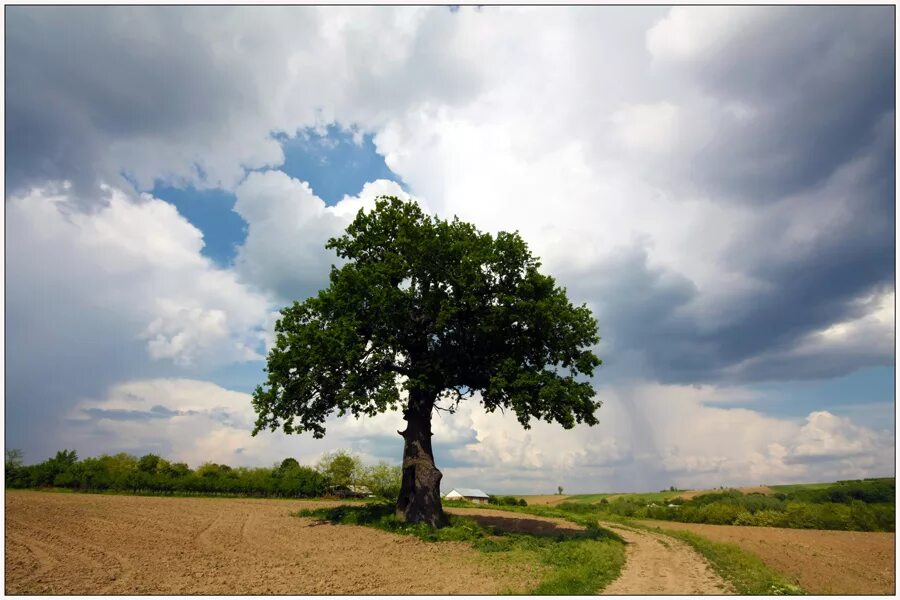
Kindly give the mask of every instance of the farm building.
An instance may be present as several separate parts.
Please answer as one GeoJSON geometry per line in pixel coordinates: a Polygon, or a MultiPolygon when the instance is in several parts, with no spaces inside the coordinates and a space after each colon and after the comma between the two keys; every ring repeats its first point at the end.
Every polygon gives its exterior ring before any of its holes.
{"type": "Polygon", "coordinates": [[[488,503],[489,496],[484,492],[478,489],[462,488],[454,488],[443,497],[446,499],[463,499],[475,503],[488,503]]]}

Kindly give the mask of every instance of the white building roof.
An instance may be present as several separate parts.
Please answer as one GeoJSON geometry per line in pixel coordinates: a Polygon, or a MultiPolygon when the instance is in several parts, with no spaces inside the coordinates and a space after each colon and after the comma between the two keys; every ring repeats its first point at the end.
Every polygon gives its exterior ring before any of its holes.
{"type": "Polygon", "coordinates": [[[466,497],[470,497],[489,498],[488,494],[479,489],[469,488],[455,488],[446,494],[448,495],[455,491],[460,495],[466,497]]]}

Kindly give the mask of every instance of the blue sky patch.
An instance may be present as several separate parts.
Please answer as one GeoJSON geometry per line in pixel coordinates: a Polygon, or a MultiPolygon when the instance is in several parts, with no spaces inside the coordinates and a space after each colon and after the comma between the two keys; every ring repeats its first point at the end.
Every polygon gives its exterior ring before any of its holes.
{"type": "MultiPolygon", "coordinates": [[[[322,135],[309,127],[294,137],[279,135],[275,136],[282,144],[285,157],[281,170],[292,177],[308,182],[315,193],[329,205],[334,205],[345,196],[358,194],[365,183],[380,179],[392,180],[407,189],[401,178],[392,172],[375,149],[371,134],[363,134],[357,144],[352,132],[330,124],[322,135]]],[[[182,188],[159,185],[152,190],[153,195],[174,205],[182,216],[203,232],[205,244],[202,253],[221,267],[232,266],[237,249],[246,239],[247,225],[233,209],[236,199],[233,193],[221,190],[197,190],[192,187],[182,188]]]]}
{"type": "Polygon", "coordinates": [[[236,199],[234,194],[221,190],[197,190],[193,188],[157,187],[152,190],[153,196],[173,204],[181,215],[202,232],[204,237],[204,246],[201,253],[211,259],[220,267],[227,267],[233,262],[237,246],[243,243],[247,234],[247,225],[233,209],[236,199]]]}
{"type": "Polygon", "coordinates": [[[779,417],[806,417],[811,411],[826,410],[836,415],[851,418],[855,421],[878,430],[893,428],[894,374],[893,367],[869,367],[841,377],[829,379],[757,384],[749,387],[754,391],[761,392],[765,399],[744,407],[779,417]]]}
{"type": "Polygon", "coordinates": [[[334,205],[346,195],[357,195],[365,183],[379,179],[388,179],[396,182],[407,189],[401,178],[390,170],[375,149],[372,134],[362,134],[360,143],[356,143],[352,132],[332,124],[327,126],[325,135],[318,134],[313,128],[306,128],[293,138],[282,134],[275,137],[282,143],[285,161],[280,169],[292,177],[309,183],[314,193],[330,205],[334,205]]]}

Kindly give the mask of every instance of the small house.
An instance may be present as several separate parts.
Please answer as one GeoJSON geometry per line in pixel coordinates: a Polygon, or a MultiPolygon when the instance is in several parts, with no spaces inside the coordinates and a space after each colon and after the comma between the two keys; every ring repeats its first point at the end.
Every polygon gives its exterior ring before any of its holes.
{"type": "Polygon", "coordinates": [[[488,504],[489,496],[484,492],[478,489],[462,488],[455,488],[443,496],[444,498],[450,500],[454,499],[459,500],[464,500],[475,503],[482,504],[488,504]]]}

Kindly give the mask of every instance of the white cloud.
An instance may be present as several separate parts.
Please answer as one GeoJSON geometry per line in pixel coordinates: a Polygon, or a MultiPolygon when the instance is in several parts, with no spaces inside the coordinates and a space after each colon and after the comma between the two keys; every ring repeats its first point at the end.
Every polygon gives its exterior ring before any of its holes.
{"type": "MultiPolygon", "coordinates": [[[[9,290],[11,304],[20,307],[42,302],[44,295],[52,292],[59,300],[56,319],[63,315],[73,323],[96,318],[122,326],[116,338],[126,345],[142,339],[151,358],[171,360],[180,365],[218,365],[260,358],[271,301],[239,283],[233,272],[219,269],[199,253],[203,244],[201,232],[180,216],[172,205],[146,195],[134,201],[115,188],[107,188],[106,204],[88,213],[72,207],[75,200],[70,189],[35,188],[26,194],[7,199],[8,242],[17,250],[7,258],[12,284],[9,290]]],[[[51,331],[39,342],[48,346],[78,343],[63,330],[55,337],[51,331]]]]}
{"type": "Polygon", "coordinates": [[[627,106],[613,113],[611,118],[616,127],[616,131],[621,141],[629,150],[639,152],[671,152],[678,139],[678,132],[679,120],[678,107],[668,102],[662,102],[654,104],[640,104],[627,106]]]}
{"type": "MultiPolygon", "coordinates": [[[[464,8],[452,14],[443,7],[335,7],[54,9],[37,12],[18,6],[10,14],[8,119],[14,180],[43,183],[36,189],[15,194],[7,203],[9,325],[14,346],[12,396],[24,412],[70,402],[86,377],[102,388],[122,381],[196,370],[259,358],[278,304],[305,297],[324,285],[334,256],[322,246],[379,193],[405,194],[395,183],[376,181],[330,208],[305,183],[268,168],[282,163],[282,150],[271,134],[337,121],[359,135],[370,133],[388,165],[443,218],[456,214],[488,231],[517,229],[578,304],[585,300],[600,317],[604,371],[632,381],[611,391],[599,428],[570,434],[542,425],[524,433],[512,419],[469,412],[439,422],[452,460],[473,464],[451,472],[505,473],[501,481],[548,481],[559,472],[591,464],[598,482],[644,487],[673,476],[683,485],[749,474],[764,479],[825,474],[832,460],[809,466],[791,436],[800,436],[802,425],[727,406],[740,389],[641,386],[642,378],[687,381],[832,377],[866,365],[893,363],[893,300],[879,291],[892,275],[893,91],[885,95],[884,61],[893,62],[892,31],[879,10],[682,7],[464,8]],[[201,255],[202,234],[166,203],[107,189],[104,201],[42,184],[63,177],[116,180],[125,171],[145,190],[156,181],[233,189],[249,232],[232,269],[217,269],[201,255]],[[30,408],[32,381],[46,385],[30,408]],[[53,382],[41,371],[44,364],[57,365],[53,382]],[[621,475],[619,464],[633,464],[633,475],[621,475]],[[704,432],[684,441],[684,431],[704,432]]],[[[347,440],[396,437],[395,415],[346,427],[347,440]]],[[[851,425],[815,418],[810,430],[840,449],[851,425]]],[[[203,449],[236,445],[244,437],[236,430],[216,429],[203,449]]],[[[884,440],[875,436],[866,470],[879,468],[884,440]]],[[[860,468],[863,456],[848,456],[846,469],[860,468]]]]}
{"type": "Polygon", "coordinates": [[[732,43],[741,36],[752,38],[758,23],[772,17],[774,12],[770,7],[739,6],[723,7],[709,6],[705,7],[673,7],[665,17],[648,30],[646,37],[647,49],[655,60],[687,62],[703,59],[720,51],[722,46],[732,43]]]}
{"type": "MultiPolygon", "coordinates": [[[[803,420],[765,416],[753,410],[708,406],[728,395],[746,395],[746,390],[647,385],[621,391],[606,391],[598,427],[579,426],[569,432],[554,424],[534,423],[532,429],[524,431],[512,415],[488,414],[476,403],[464,403],[457,415],[433,417],[438,466],[444,471],[445,489],[459,485],[477,485],[495,492],[538,492],[562,485],[570,492],[611,491],[646,491],[663,484],[694,488],[799,481],[820,481],[891,473],[892,457],[889,432],[877,432],[825,411],[814,411],[803,420]]],[[[312,465],[324,452],[342,447],[353,449],[369,461],[386,459],[396,462],[402,449],[400,414],[387,412],[368,419],[329,417],[325,440],[266,432],[251,437],[249,431],[255,418],[248,394],[230,391],[207,382],[181,379],[136,380],[111,387],[102,398],[80,401],[69,416],[76,425],[66,441],[77,442],[82,452],[154,451],[195,466],[207,460],[232,464],[270,464],[290,455],[312,465]]]]}
{"type": "Polygon", "coordinates": [[[375,198],[382,195],[393,195],[405,199],[410,197],[395,182],[382,180],[366,183],[358,196],[346,196],[334,206],[328,206],[316,195],[307,182],[292,178],[280,171],[252,172],[236,191],[237,201],[234,209],[247,223],[247,236],[235,259],[235,269],[243,279],[263,289],[273,291],[284,302],[306,298],[326,285],[330,265],[339,262],[334,252],[324,248],[329,237],[339,236],[360,210],[373,208],[375,198]]]}
{"type": "Polygon", "coordinates": [[[486,414],[478,407],[465,407],[463,418],[470,421],[478,439],[448,453],[453,466],[445,469],[445,480],[456,486],[473,482],[500,490],[524,492],[555,489],[560,484],[571,492],[610,491],[648,491],[659,485],[696,488],[801,481],[826,481],[846,477],[892,474],[893,455],[891,433],[875,431],[824,411],[815,411],[804,420],[769,416],[745,408],[727,408],[730,396],[748,397],[747,390],[681,386],[641,385],[629,388],[605,389],[601,395],[606,401],[598,413],[599,423],[596,427],[579,426],[568,432],[553,424],[534,423],[531,430],[523,430],[511,415],[486,414]]]}
{"type": "Polygon", "coordinates": [[[369,462],[384,459],[395,459],[402,455],[402,439],[396,432],[401,421],[398,413],[386,413],[371,419],[338,418],[333,416],[327,421],[328,434],[323,441],[300,435],[289,436],[279,432],[264,431],[253,437],[251,431],[256,418],[249,394],[228,390],[209,382],[189,379],[158,378],[130,381],[114,385],[97,397],[80,400],[68,413],[71,427],[59,442],[74,445],[82,456],[123,451],[138,453],[153,451],[173,460],[183,461],[193,466],[209,461],[233,465],[270,465],[290,455],[311,466],[326,452],[341,448],[351,449],[369,462]],[[389,440],[375,447],[366,442],[375,435],[389,440]]]}

